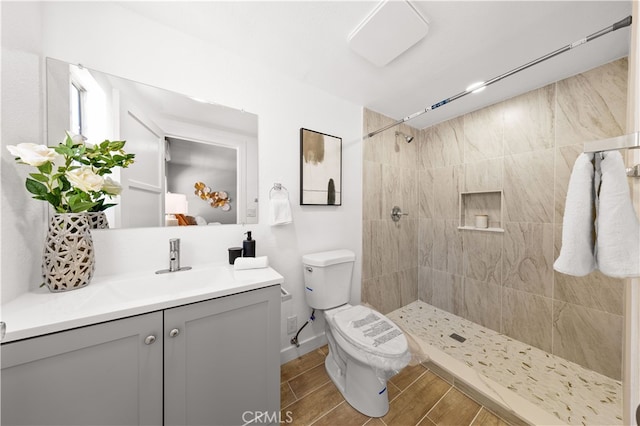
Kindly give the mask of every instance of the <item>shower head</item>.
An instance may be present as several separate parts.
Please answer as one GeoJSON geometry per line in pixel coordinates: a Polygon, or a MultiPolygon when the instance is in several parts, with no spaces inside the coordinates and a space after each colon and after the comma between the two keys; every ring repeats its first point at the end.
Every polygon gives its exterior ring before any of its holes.
{"type": "Polygon", "coordinates": [[[402,136],[405,140],[407,143],[411,143],[413,141],[414,137],[409,135],[407,135],[399,131],[396,131],[395,134],[397,136],[402,136]]]}

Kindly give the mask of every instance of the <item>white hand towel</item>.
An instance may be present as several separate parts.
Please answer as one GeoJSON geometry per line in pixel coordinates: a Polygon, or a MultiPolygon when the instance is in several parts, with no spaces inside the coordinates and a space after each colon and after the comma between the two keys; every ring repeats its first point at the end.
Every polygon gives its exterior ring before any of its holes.
{"type": "Polygon", "coordinates": [[[631,201],[624,163],[621,155],[618,151],[606,152],[600,164],[601,178],[597,224],[597,248],[596,257],[598,269],[606,275],[619,278],[635,277],[640,276],[640,225],[631,201]]]}
{"type": "Polygon", "coordinates": [[[235,259],[234,264],[234,269],[237,270],[255,269],[264,268],[268,267],[268,256],[262,256],[260,257],[239,257],[235,259]]]}
{"type": "Polygon", "coordinates": [[[291,209],[287,193],[279,191],[275,191],[270,199],[269,208],[269,221],[271,226],[282,225],[292,223],[292,216],[291,209]]]}
{"type": "Polygon", "coordinates": [[[596,267],[594,256],[594,191],[593,187],[594,169],[592,162],[593,154],[582,153],[576,160],[570,177],[566,200],[563,220],[562,245],[559,256],[554,263],[554,270],[568,275],[579,276],[584,276],[593,271],[596,267]]]}

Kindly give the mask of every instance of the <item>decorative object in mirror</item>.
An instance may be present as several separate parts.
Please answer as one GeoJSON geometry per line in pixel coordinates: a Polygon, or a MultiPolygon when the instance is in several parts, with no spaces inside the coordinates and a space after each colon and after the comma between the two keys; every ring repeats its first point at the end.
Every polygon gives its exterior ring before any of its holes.
{"type": "Polygon", "coordinates": [[[93,243],[90,228],[108,227],[104,210],[115,204],[105,203],[105,199],[117,196],[120,192],[120,185],[108,176],[114,168],[126,168],[134,162],[134,154],[128,154],[124,152],[125,141],[106,141],[94,146],[86,144],[82,136],[67,133],[64,141],[53,148],[30,143],[24,143],[7,147],[18,163],[31,166],[37,169],[26,178],[25,187],[34,199],[45,201],[51,205],[55,212],[50,218],[44,249],[42,269],[46,285],[52,293],[80,288],[88,285],[93,273],[94,265],[93,243]]]}
{"type": "Polygon", "coordinates": [[[300,128],[300,151],[301,155],[300,166],[300,205],[341,205],[341,200],[342,142],[341,138],[302,128],[300,128]]]}
{"type": "Polygon", "coordinates": [[[202,182],[196,182],[194,185],[195,191],[193,192],[203,200],[209,203],[211,207],[216,208],[220,207],[222,211],[229,211],[231,208],[230,203],[229,205],[230,200],[226,191],[213,191],[207,186],[202,182]]]}
{"type": "Polygon", "coordinates": [[[165,208],[166,193],[186,194],[190,210],[183,215],[199,219],[202,225],[257,223],[258,195],[258,119],[254,114],[213,103],[54,59],[47,57],[47,132],[50,138],[68,128],[84,136],[89,144],[106,139],[127,141],[127,151],[136,154],[134,165],[113,175],[122,186],[117,205],[106,211],[111,228],[153,227],[175,224],[165,208]],[[221,208],[213,209],[201,202],[193,192],[193,185],[195,181],[213,182],[228,193],[230,212],[223,212],[221,208]]]}

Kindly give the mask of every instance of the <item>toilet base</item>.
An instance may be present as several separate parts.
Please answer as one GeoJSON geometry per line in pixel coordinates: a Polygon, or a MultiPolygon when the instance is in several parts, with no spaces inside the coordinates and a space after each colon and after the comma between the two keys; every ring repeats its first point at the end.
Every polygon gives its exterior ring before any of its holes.
{"type": "Polygon", "coordinates": [[[338,355],[333,352],[333,345],[329,345],[329,354],[325,360],[325,367],[329,376],[348,403],[354,408],[365,415],[372,417],[382,417],[389,411],[389,400],[387,388],[387,381],[376,376],[376,373],[372,367],[345,355],[346,362],[342,364],[346,367],[340,368],[335,358],[338,355]]]}

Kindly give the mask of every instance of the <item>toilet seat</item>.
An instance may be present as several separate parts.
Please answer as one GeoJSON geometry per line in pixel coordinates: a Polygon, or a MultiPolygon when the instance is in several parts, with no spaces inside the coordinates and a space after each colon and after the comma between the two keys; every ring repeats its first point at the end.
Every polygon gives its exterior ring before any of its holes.
{"type": "Polygon", "coordinates": [[[392,367],[398,364],[405,364],[409,355],[407,341],[402,330],[384,315],[370,308],[360,305],[346,305],[324,312],[333,329],[342,340],[349,345],[354,346],[357,352],[369,361],[379,367],[392,367]]]}

